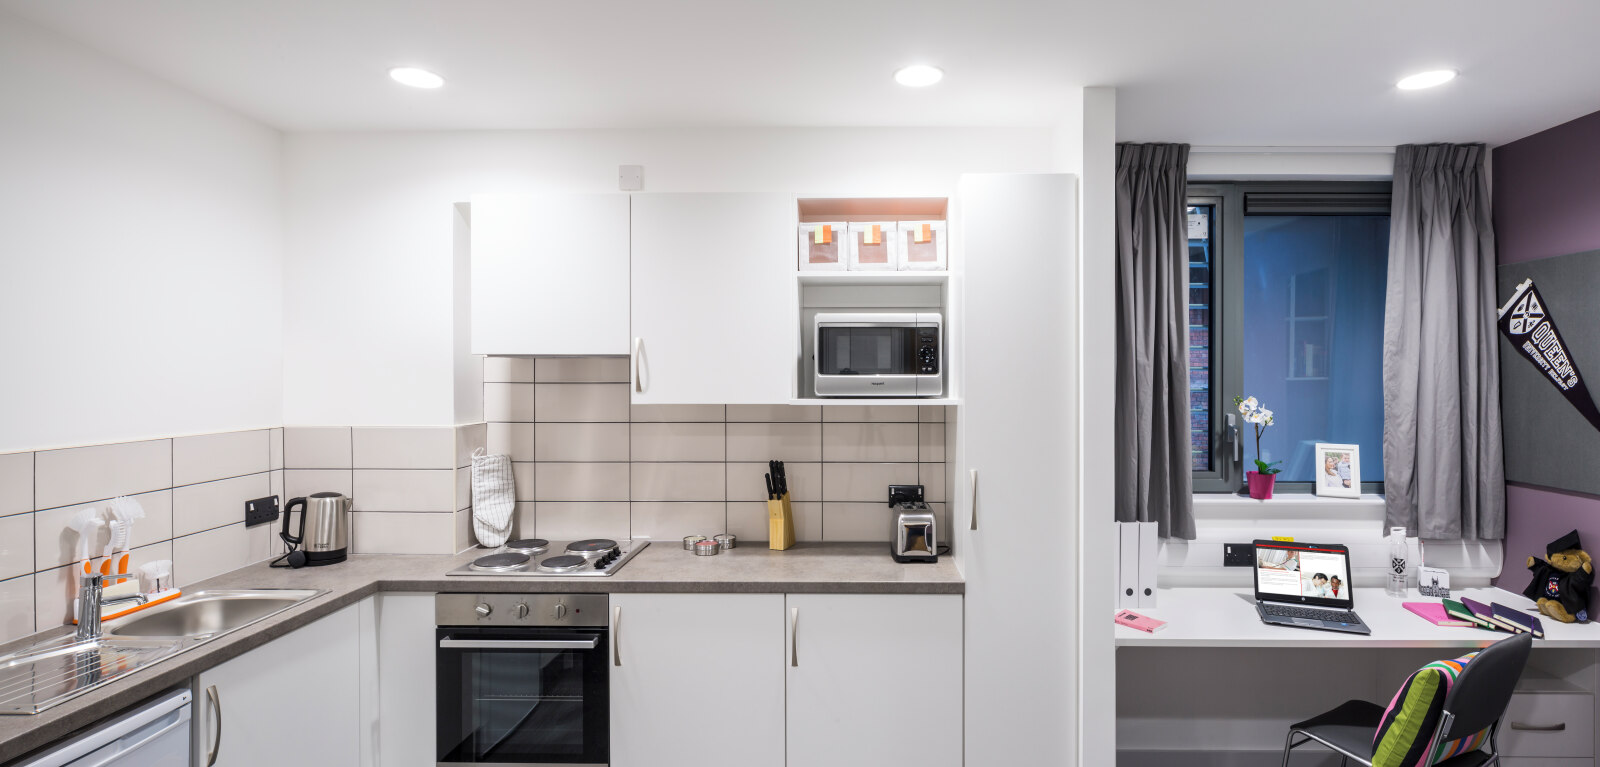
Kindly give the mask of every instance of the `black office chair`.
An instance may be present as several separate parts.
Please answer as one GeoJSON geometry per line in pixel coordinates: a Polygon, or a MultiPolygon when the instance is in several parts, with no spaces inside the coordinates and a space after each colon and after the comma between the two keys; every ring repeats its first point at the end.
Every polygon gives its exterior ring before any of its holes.
{"type": "MultiPolygon", "coordinates": [[[[1496,739],[1500,721],[1528,659],[1532,642],[1532,635],[1520,634],[1492,644],[1465,665],[1446,697],[1442,717],[1429,745],[1430,751],[1439,744],[1466,737],[1490,727],[1487,749],[1462,754],[1438,763],[1435,767],[1483,767],[1500,764],[1496,739]]],[[[1314,718],[1291,725],[1285,744],[1282,765],[1288,767],[1291,749],[1314,741],[1341,754],[1341,766],[1352,762],[1371,767],[1375,737],[1386,707],[1371,702],[1352,700],[1314,718]],[[1297,734],[1304,737],[1296,743],[1297,734]]]]}

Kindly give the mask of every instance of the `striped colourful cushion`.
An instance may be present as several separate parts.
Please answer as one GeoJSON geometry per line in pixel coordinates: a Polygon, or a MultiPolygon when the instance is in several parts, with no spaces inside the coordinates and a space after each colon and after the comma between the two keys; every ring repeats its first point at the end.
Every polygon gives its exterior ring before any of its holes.
{"type": "Polygon", "coordinates": [[[1439,744],[1429,753],[1429,742],[1440,724],[1445,700],[1451,687],[1469,661],[1476,656],[1476,652],[1454,659],[1436,661],[1423,666],[1411,675],[1397,692],[1384,713],[1374,741],[1373,767],[1428,767],[1450,757],[1479,749],[1487,739],[1487,729],[1467,737],[1439,744]]]}

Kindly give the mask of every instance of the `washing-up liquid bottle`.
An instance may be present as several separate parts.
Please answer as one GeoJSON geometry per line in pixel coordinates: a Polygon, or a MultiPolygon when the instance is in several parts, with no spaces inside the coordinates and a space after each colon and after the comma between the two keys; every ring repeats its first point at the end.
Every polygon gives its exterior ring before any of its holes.
{"type": "Polygon", "coordinates": [[[1389,536],[1389,569],[1386,580],[1386,593],[1392,597],[1403,598],[1407,597],[1407,569],[1408,547],[1406,537],[1406,527],[1392,527],[1389,536]]]}

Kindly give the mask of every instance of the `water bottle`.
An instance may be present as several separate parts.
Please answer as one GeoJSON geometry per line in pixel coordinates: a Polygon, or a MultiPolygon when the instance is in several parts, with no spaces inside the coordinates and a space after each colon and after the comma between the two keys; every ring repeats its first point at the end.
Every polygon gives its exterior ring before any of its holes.
{"type": "Polygon", "coordinates": [[[1386,593],[1392,597],[1403,598],[1407,597],[1407,566],[1408,550],[1405,527],[1392,527],[1389,536],[1389,570],[1386,581],[1386,593]]]}

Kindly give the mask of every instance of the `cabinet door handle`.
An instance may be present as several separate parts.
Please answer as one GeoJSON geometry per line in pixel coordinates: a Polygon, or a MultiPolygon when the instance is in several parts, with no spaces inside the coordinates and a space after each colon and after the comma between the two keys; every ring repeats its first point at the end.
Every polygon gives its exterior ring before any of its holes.
{"type": "Polygon", "coordinates": [[[791,649],[791,667],[798,667],[797,629],[798,619],[798,606],[791,609],[791,635],[790,639],[791,649]]]}
{"type": "Polygon", "coordinates": [[[977,486],[978,482],[978,471],[972,468],[969,472],[969,483],[970,501],[969,505],[970,527],[970,531],[978,531],[978,526],[977,504],[978,496],[977,486]]]}
{"type": "Polygon", "coordinates": [[[612,633],[614,656],[614,666],[618,667],[622,666],[620,651],[621,636],[620,621],[621,608],[618,606],[614,608],[612,629],[612,633]]]}
{"type": "Polygon", "coordinates": [[[208,686],[206,693],[215,721],[215,738],[207,756],[206,767],[212,767],[216,762],[219,755],[222,742],[222,708],[220,702],[220,696],[216,685],[208,686]]]}
{"type": "Polygon", "coordinates": [[[1557,732],[1564,731],[1566,726],[1564,722],[1552,725],[1531,725],[1514,721],[1510,723],[1511,730],[1541,732],[1557,732]]]}
{"type": "Polygon", "coordinates": [[[633,346],[634,388],[636,393],[642,393],[643,389],[641,368],[642,346],[642,337],[635,337],[633,346]]]}

